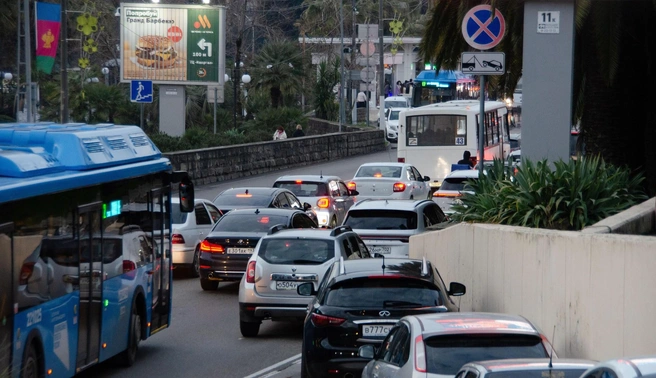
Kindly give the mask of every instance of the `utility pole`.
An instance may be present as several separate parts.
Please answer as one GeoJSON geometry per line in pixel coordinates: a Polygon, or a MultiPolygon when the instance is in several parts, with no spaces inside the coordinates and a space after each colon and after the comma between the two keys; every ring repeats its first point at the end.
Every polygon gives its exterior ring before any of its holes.
{"type": "Polygon", "coordinates": [[[32,97],[33,93],[32,89],[31,54],[31,40],[30,31],[31,29],[29,0],[24,0],[24,13],[23,11],[24,19],[25,51],[25,59],[26,91],[25,99],[27,122],[29,123],[34,122],[34,115],[32,109],[32,97]]]}
{"type": "Polygon", "coordinates": [[[380,44],[379,53],[380,74],[379,83],[379,122],[381,126],[384,125],[384,101],[385,97],[384,88],[384,81],[385,76],[384,69],[384,56],[383,33],[384,29],[383,20],[383,0],[379,0],[379,46],[380,44]]]}
{"type": "Polygon", "coordinates": [[[68,97],[68,88],[67,67],[68,63],[67,42],[67,4],[68,0],[62,0],[61,5],[61,20],[60,43],[60,75],[61,79],[60,88],[60,122],[64,124],[69,122],[68,97]]]}
{"type": "MultiPolygon", "coordinates": [[[[351,73],[356,66],[356,37],[356,6],[355,0],[352,0],[352,30],[351,53],[351,73]]],[[[351,87],[350,85],[351,98],[349,102],[351,104],[355,104],[355,94],[352,75],[350,75],[351,87]]],[[[354,105],[351,114],[352,112],[352,120],[351,124],[353,125],[357,123],[357,110],[354,105]]]]}
{"type": "Polygon", "coordinates": [[[343,131],[342,130],[342,125],[345,119],[344,114],[344,76],[344,19],[343,4],[343,0],[340,0],[340,29],[341,41],[340,45],[341,49],[340,56],[340,81],[339,104],[339,132],[343,131]]]}

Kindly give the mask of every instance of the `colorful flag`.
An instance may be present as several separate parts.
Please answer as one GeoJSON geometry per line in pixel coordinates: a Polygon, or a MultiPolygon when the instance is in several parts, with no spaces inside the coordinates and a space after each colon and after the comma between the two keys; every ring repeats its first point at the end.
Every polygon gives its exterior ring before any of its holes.
{"type": "Polygon", "coordinates": [[[59,39],[61,15],[61,8],[59,4],[44,3],[36,2],[36,57],[37,69],[50,75],[55,60],[59,39]]]}

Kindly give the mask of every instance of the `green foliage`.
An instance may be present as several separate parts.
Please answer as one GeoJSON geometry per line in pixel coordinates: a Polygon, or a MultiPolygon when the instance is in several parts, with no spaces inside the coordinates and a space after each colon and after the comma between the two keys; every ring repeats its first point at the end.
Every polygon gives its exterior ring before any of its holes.
{"type": "Polygon", "coordinates": [[[0,123],[12,123],[16,121],[14,118],[4,115],[0,114],[0,123]]]}
{"type": "Polygon", "coordinates": [[[255,58],[253,65],[253,77],[255,87],[268,90],[270,94],[271,106],[275,108],[287,105],[284,101],[285,95],[297,95],[300,91],[302,78],[304,74],[303,59],[302,53],[299,50],[297,44],[290,41],[274,41],[264,45],[259,53],[255,58]]]}
{"type": "Polygon", "coordinates": [[[606,163],[599,156],[585,159],[555,162],[552,168],[546,160],[535,163],[523,160],[516,175],[512,176],[503,162],[497,160],[478,181],[468,183],[475,194],[464,192],[461,198],[462,203],[452,207],[456,212],[452,218],[460,221],[494,223],[530,227],[566,230],[578,230],[619,212],[647,198],[642,189],[641,184],[644,179],[641,174],[634,175],[625,168],[619,168],[606,163]]]}
{"type": "Polygon", "coordinates": [[[340,80],[339,69],[340,64],[339,59],[335,59],[328,62],[324,61],[319,64],[318,77],[314,85],[314,104],[316,115],[319,118],[333,121],[337,120],[339,109],[339,105],[336,101],[335,94],[332,90],[340,80]]]}

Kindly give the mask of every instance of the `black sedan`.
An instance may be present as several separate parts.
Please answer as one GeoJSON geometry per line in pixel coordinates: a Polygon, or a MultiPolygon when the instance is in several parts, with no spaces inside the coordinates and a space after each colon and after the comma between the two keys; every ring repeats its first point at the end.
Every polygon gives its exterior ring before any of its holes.
{"type": "Polygon", "coordinates": [[[297,287],[298,295],[317,295],[308,306],[309,311],[304,323],[303,343],[301,365],[301,377],[349,376],[359,376],[368,360],[358,357],[358,348],[368,344],[380,344],[398,320],[407,315],[459,311],[451,297],[465,294],[465,286],[453,281],[447,289],[436,269],[427,261],[402,258],[375,258],[335,262],[329,269],[320,285],[317,294],[312,285],[302,284],[297,287]]]}
{"type": "Polygon", "coordinates": [[[293,210],[264,208],[262,209],[242,209],[234,210],[224,215],[215,225],[210,233],[200,245],[200,257],[199,262],[200,282],[203,290],[216,290],[220,281],[237,281],[241,279],[246,269],[248,261],[255,247],[262,236],[267,234],[273,227],[278,226],[289,228],[316,228],[317,224],[302,210],[293,210]]]}
{"type": "Polygon", "coordinates": [[[214,203],[224,214],[234,209],[255,208],[268,208],[297,209],[304,210],[317,223],[317,215],[312,211],[312,207],[310,204],[301,202],[290,190],[281,188],[252,187],[254,188],[234,188],[228,189],[220,193],[213,201],[214,203]]]}

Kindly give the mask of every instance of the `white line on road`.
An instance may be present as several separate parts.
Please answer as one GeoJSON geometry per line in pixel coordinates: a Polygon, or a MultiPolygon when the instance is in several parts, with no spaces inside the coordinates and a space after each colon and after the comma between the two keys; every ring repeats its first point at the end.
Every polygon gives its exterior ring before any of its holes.
{"type": "Polygon", "coordinates": [[[261,370],[244,378],[254,378],[269,377],[268,373],[272,372],[276,372],[280,369],[283,369],[291,365],[302,357],[300,352],[299,354],[277,363],[271,366],[261,370]]]}

